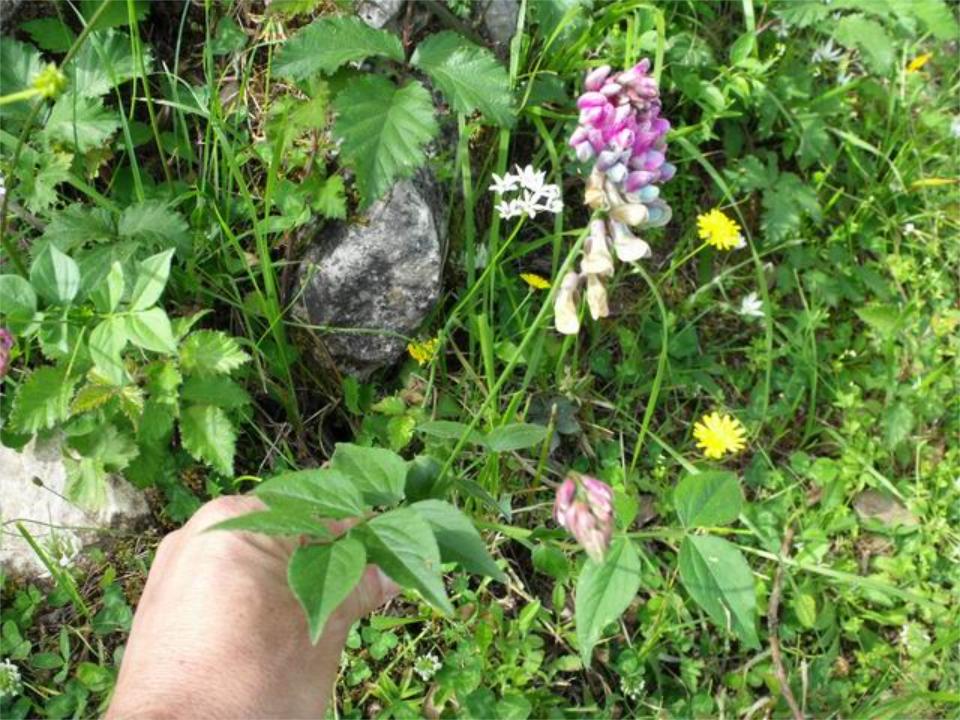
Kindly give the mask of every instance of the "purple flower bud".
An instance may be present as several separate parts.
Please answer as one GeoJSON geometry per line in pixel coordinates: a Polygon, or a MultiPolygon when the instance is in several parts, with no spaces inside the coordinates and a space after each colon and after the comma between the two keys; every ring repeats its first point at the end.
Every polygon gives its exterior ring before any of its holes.
{"type": "Polygon", "coordinates": [[[595,155],[593,148],[589,142],[583,142],[575,146],[575,153],[578,161],[585,162],[591,159],[595,155]]]}
{"type": "Polygon", "coordinates": [[[621,156],[620,152],[612,150],[605,150],[598,155],[596,166],[600,171],[607,172],[612,167],[620,162],[621,156]]]}
{"type": "Polygon", "coordinates": [[[677,170],[676,166],[670,163],[664,163],[659,170],[660,176],[660,180],[664,182],[668,181],[673,178],[677,170]]]}
{"type": "Polygon", "coordinates": [[[597,91],[603,86],[604,82],[610,73],[612,68],[608,65],[604,65],[595,69],[588,73],[585,79],[584,86],[585,90],[590,91],[597,91]]]}
{"type": "Polygon", "coordinates": [[[558,524],[567,529],[595,562],[601,562],[608,548],[614,528],[613,507],[613,494],[609,487],[600,481],[586,476],[568,476],[558,489],[554,510],[554,516],[558,524]]]}
{"type": "Polygon", "coordinates": [[[4,377],[9,369],[10,351],[14,342],[12,334],[6,328],[0,328],[0,378],[4,377]]]}
{"type": "Polygon", "coordinates": [[[575,147],[588,140],[588,134],[587,129],[579,125],[571,135],[569,142],[570,147],[575,147]]]}
{"type": "Polygon", "coordinates": [[[607,105],[609,102],[608,98],[599,92],[586,92],[577,99],[577,107],[580,109],[598,107],[607,105]]]}
{"type": "Polygon", "coordinates": [[[654,171],[664,164],[665,158],[663,153],[655,150],[648,150],[642,157],[642,169],[650,171],[654,171]]]}
{"type": "Polygon", "coordinates": [[[576,491],[576,485],[572,477],[568,476],[558,488],[554,506],[554,518],[557,523],[565,527],[565,516],[569,509],[573,501],[576,491]]]}
{"type": "Polygon", "coordinates": [[[611,166],[606,172],[609,179],[615,183],[619,183],[627,176],[627,168],[625,164],[621,162],[618,162],[611,166]]]}
{"type": "Polygon", "coordinates": [[[599,92],[606,97],[610,98],[619,94],[622,90],[622,86],[614,82],[607,82],[602,87],[599,92]]]}
{"type": "Polygon", "coordinates": [[[627,175],[624,187],[627,192],[635,192],[641,188],[651,183],[656,177],[654,173],[642,170],[636,170],[627,175]]]}

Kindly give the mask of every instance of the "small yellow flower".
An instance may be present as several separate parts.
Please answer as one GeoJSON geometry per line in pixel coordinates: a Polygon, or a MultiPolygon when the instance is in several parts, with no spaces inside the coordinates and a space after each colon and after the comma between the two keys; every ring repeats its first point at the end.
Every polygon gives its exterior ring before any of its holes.
{"type": "Polygon", "coordinates": [[[545,290],[551,287],[550,281],[543,277],[534,273],[521,273],[520,278],[525,281],[530,288],[534,290],[545,290]]]}
{"type": "Polygon", "coordinates": [[[434,338],[423,341],[413,342],[407,345],[409,356],[422,366],[426,365],[435,358],[439,347],[439,338],[434,338]]]}
{"type": "Polygon", "coordinates": [[[67,79],[63,73],[59,70],[55,64],[49,64],[37,75],[32,84],[33,88],[42,96],[49,99],[56,98],[66,87],[67,79]]]}
{"type": "Polygon", "coordinates": [[[718,209],[714,209],[707,213],[699,215],[697,219],[699,237],[708,244],[720,250],[732,250],[741,244],[741,228],[734,220],[718,209]]]}
{"type": "Polygon", "coordinates": [[[695,423],[693,433],[698,442],[697,446],[702,450],[707,458],[716,459],[723,457],[726,453],[735,454],[745,447],[745,431],[743,425],[736,419],[728,415],[722,415],[716,411],[703,417],[699,422],[695,423]]]}
{"type": "Polygon", "coordinates": [[[921,70],[929,61],[933,57],[932,53],[923,53],[915,58],[907,65],[906,70],[907,73],[915,73],[921,70]]]}

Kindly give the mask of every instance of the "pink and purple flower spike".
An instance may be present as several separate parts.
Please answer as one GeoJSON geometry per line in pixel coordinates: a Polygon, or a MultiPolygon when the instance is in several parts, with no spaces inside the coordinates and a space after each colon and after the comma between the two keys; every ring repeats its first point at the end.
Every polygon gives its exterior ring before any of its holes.
{"type": "Polygon", "coordinates": [[[10,351],[13,346],[14,342],[12,334],[6,328],[0,328],[0,378],[4,377],[9,369],[10,351]]]}
{"type": "Polygon", "coordinates": [[[589,476],[570,474],[558,488],[554,508],[554,518],[558,524],[568,530],[595,562],[601,562],[609,547],[614,528],[613,509],[613,493],[610,487],[601,481],[589,476]]]}

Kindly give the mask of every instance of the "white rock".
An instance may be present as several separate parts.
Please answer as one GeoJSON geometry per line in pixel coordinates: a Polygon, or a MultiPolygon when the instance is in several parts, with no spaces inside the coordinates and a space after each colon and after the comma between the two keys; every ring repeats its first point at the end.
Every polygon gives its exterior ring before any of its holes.
{"type": "Polygon", "coordinates": [[[150,514],[144,495],[122,479],[111,477],[108,482],[106,505],[96,512],[86,511],[65,499],[66,469],[61,459],[59,443],[55,441],[41,442],[34,438],[21,452],[0,445],[0,567],[6,572],[38,577],[44,574],[46,568],[16,528],[15,521],[20,521],[38,543],[43,547],[59,529],[69,529],[76,533],[85,545],[97,541],[103,529],[128,526],[150,514]]]}
{"type": "Polygon", "coordinates": [[[357,7],[357,13],[366,24],[374,28],[382,28],[396,16],[398,15],[403,4],[403,0],[362,0],[357,7]]]}

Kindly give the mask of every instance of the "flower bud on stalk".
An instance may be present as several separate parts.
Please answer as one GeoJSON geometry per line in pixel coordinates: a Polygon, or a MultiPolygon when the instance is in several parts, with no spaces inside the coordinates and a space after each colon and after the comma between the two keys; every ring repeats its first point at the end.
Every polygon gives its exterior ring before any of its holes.
{"type": "Polygon", "coordinates": [[[613,512],[613,493],[608,485],[590,476],[571,474],[564,481],[557,490],[554,512],[554,518],[558,524],[568,530],[595,562],[601,562],[610,544],[614,527],[613,512]]]}

